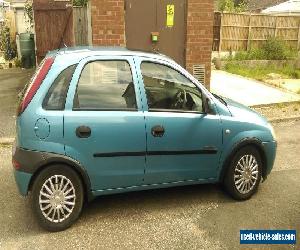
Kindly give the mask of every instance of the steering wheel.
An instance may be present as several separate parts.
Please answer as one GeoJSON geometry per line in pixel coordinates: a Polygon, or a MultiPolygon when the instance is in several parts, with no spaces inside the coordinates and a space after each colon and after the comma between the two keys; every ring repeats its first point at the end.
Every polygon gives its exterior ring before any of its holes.
{"type": "Polygon", "coordinates": [[[181,109],[185,107],[186,107],[187,99],[187,95],[185,90],[181,89],[182,90],[178,90],[174,97],[174,99],[173,108],[177,109],[181,109]]]}

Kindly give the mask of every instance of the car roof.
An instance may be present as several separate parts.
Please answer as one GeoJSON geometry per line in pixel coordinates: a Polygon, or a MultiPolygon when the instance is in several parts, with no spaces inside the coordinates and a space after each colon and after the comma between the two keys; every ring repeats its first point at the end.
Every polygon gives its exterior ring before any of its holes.
{"type": "Polygon", "coordinates": [[[74,61],[75,60],[80,60],[83,58],[90,56],[136,56],[152,58],[166,60],[174,62],[174,60],[167,56],[162,54],[142,51],[136,50],[132,50],[122,47],[114,46],[116,47],[109,47],[105,46],[101,47],[89,46],[79,46],[77,47],[67,47],[52,51],[48,52],[47,56],[54,56],[61,57],[61,56],[65,59],[74,61]]]}

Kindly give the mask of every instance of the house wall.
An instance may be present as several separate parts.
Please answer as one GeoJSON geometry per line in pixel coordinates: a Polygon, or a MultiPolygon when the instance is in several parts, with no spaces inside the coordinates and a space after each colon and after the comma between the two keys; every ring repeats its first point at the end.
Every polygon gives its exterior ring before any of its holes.
{"type": "Polygon", "coordinates": [[[188,71],[193,72],[193,66],[199,64],[205,64],[205,84],[208,89],[210,84],[211,68],[211,58],[213,38],[213,30],[214,8],[214,2],[211,0],[188,0],[187,17],[187,25],[186,60],[186,67],[188,71]]]}
{"type": "MultiPolygon", "coordinates": [[[[187,0],[187,14],[186,21],[187,19],[186,46],[186,66],[187,70],[193,73],[193,66],[200,64],[205,65],[205,84],[209,89],[211,70],[211,56],[213,37],[213,25],[214,1],[210,0],[187,0]]],[[[93,45],[114,46],[126,46],[125,27],[125,23],[124,0],[112,0],[108,1],[102,0],[91,0],[92,38],[93,45]]]]}
{"type": "Polygon", "coordinates": [[[124,0],[112,0],[108,1],[104,0],[92,0],[91,3],[92,28],[92,39],[93,45],[114,46],[126,46],[125,41],[125,27],[124,4],[124,0]]]}
{"type": "Polygon", "coordinates": [[[26,31],[30,30],[30,25],[27,21],[24,14],[24,9],[20,8],[18,8],[15,10],[16,24],[17,32],[18,34],[28,32],[26,31]]]}
{"type": "Polygon", "coordinates": [[[12,0],[10,5],[15,14],[16,30],[17,34],[23,33],[28,31],[33,32],[33,29],[31,29],[29,21],[26,19],[29,19],[25,17],[25,11],[24,9],[26,0],[12,0]]]}

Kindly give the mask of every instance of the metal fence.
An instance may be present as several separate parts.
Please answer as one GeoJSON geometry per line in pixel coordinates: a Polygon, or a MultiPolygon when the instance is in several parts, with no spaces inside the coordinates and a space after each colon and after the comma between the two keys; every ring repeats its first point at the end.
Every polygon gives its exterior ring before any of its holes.
{"type": "Polygon", "coordinates": [[[215,12],[214,21],[214,28],[213,37],[214,35],[213,48],[214,51],[233,51],[248,50],[252,48],[260,47],[269,37],[277,37],[285,41],[291,47],[300,50],[300,16],[277,16],[261,14],[253,14],[225,13],[215,12]]]}

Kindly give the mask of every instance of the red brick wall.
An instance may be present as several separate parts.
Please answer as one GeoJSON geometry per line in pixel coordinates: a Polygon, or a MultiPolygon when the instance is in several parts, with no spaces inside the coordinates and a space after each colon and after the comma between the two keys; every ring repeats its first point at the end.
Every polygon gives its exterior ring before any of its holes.
{"type": "Polygon", "coordinates": [[[205,84],[208,88],[210,83],[211,69],[211,57],[213,37],[214,0],[187,0],[188,4],[187,19],[186,60],[186,68],[192,73],[194,64],[205,64],[206,72],[206,77],[205,75],[206,82],[205,84]]]}
{"type": "Polygon", "coordinates": [[[124,0],[91,0],[91,8],[92,30],[92,39],[93,45],[114,46],[125,46],[125,27],[124,4],[124,0]]]}

